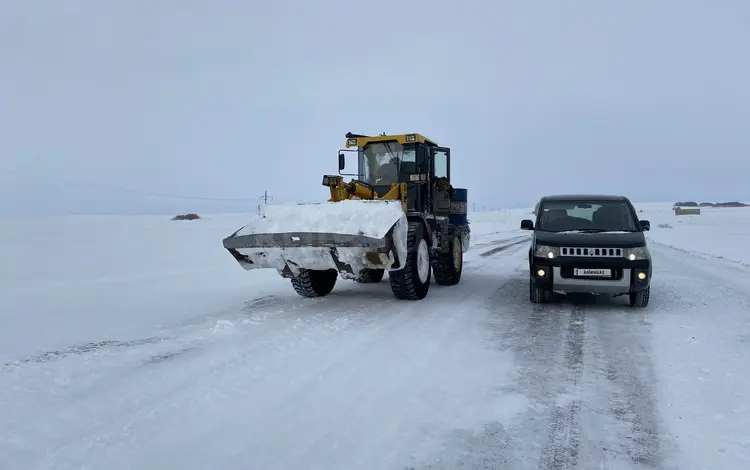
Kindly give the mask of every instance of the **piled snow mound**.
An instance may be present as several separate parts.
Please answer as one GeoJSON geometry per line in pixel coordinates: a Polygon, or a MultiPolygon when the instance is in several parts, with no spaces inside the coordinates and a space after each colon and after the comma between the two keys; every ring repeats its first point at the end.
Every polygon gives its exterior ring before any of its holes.
{"type": "Polygon", "coordinates": [[[202,218],[197,214],[193,213],[189,213],[187,214],[182,214],[174,216],[171,220],[197,220],[202,218]]]}
{"type": "Polygon", "coordinates": [[[406,226],[406,217],[400,201],[345,200],[347,201],[304,204],[288,204],[267,206],[263,215],[257,215],[246,225],[237,232],[237,236],[267,233],[282,233],[299,232],[349,234],[383,239],[391,227],[400,221],[406,226]]]}

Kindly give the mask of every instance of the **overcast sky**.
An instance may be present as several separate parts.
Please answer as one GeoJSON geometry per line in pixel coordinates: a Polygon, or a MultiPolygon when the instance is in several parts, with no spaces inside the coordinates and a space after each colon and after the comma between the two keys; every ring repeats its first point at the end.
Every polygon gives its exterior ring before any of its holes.
{"type": "Polygon", "coordinates": [[[600,192],[624,194],[637,201],[712,200],[750,200],[750,63],[750,2],[679,0],[618,1],[590,0],[380,1],[361,4],[350,1],[145,0],[5,1],[0,8],[0,213],[148,213],[253,211],[265,189],[278,201],[327,199],[321,180],[323,173],[337,173],[336,155],[347,131],[370,134],[420,132],[453,150],[453,185],[468,188],[470,201],[484,207],[530,206],[545,192],[600,192]],[[166,197],[162,194],[210,198],[206,200],[166,197]]]}

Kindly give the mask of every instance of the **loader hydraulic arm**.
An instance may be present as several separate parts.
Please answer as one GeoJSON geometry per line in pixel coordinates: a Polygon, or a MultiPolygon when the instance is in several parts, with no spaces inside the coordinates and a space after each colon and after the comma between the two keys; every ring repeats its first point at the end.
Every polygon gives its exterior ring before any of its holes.
{"type": "Polygon", "coordinates": [[[356,180],[354,180],[348,183],[344,183],[343,177],[335,175],[324,175],[322,185],[329,187],[331,197],[328,202],[338,202],[343,200],[355,198],[362,199],[377,199],[378,195],[371,186],[356,180]]]}
{"type": "Polygon", "coordinates": [[[358,180],[353,180],[348,183],[344,183],[343,177],[336,175],[324,175],[322,184],[329,188],[331,197],[328,202],[337,202],[349,199],[384,200],[401,200],[405,209],[406,205],[407,183],[402,183],[393,184],[390,190],[380,198],[376,191],[368,184],[358,180]]]}

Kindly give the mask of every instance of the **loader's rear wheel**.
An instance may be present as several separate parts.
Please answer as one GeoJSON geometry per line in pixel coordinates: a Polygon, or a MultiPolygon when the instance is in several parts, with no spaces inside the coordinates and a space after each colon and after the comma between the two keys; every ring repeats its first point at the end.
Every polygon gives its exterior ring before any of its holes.
{"type": "Polygon", "coordinates": [[[321,297],[329,294],[333,289],[337,280],[338,272],[332,268],[328,270],[302,270],[297,278],[293,278],[291,282],[294,289],[300,296],[307,297],[321,297]]]}
{"type": "Polygon", "coordinates": [[[366,268],[361,271],[358,279],[357,277],[357,282],[364,283],[378,283],[383,279],[385,271],[384,269],[372,269],[366,268]]]}
{"type": "Polygon", "coordinates": [[[449,244],[449,251],[445,253],[436,252],[433,261],[433,271],[435,280],[438,285],[455,285],[459,283],[462,274],[463,260],[463,249],[461,239],[459,235],[455,235],[449,244]]]}
{"type": "Polygon", "coordinates": [[[430,252],[425,231],[420,222],[409,223],[407,242],[407,258],[402,269],[389,272],[389,279],[392,292],[396,298],[406,300],[419,300],[424,298],[428,292],[432,275],[430,259],[430,252]]]}

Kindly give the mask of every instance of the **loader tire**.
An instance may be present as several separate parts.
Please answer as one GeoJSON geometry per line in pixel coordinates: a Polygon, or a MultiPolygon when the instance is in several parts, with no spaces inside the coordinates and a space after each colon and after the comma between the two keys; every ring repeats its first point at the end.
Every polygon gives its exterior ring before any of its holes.
{"type": "Polygon", "coordinates": [[[360,272],[360,276],[357,278],[357,282],[362,283],[378,283],[383,279],[385,271],[384,269],[364,269],[360,272]]]}
{"type": "Polygon", "coordinates": [[[432,269],[430,261],[430,251],[425,232],[420,222],[410,222],[408,227],[407,244],[407,258],[402,269],[389,272],[390,286],[395,297],[404,300],[420,300],[427,296],[430,285],[432,274],[432,269]]]}
{"type": "Polygon", "coordinates": [[[327,270],[303,270],[298,277],[291,280],[292,285],[295,291],[301,296],[310,298],[317,297],[321,297],[329,294],[333,289],[337,280],[338,272],[332,268],[327,270]]]}
{"type": "Polygon", "coordinates": [[[447,253],[436,252],[433,261],[433,273],[435,281],[438,285],[454,285],[458,284],[462,276],[463,258],[463,251],[462,242],[460,237],[457,233],[449,243],[449,249],[447,253]]]}

